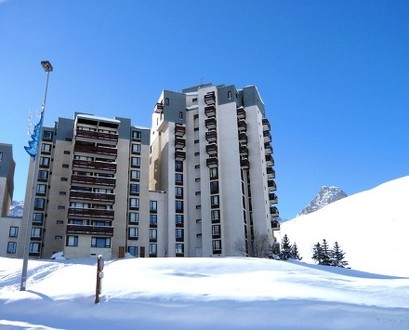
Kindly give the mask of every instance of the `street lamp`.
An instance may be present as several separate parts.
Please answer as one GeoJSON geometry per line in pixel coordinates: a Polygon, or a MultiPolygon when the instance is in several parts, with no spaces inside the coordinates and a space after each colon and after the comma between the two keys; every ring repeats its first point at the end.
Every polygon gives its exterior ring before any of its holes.
{"type": "Polygon", "coordinates": [[[49,74],[53,70],[53,66],[51,64],[48,60],[45,60],[40,62],[46,74],[46,82],[44,96],[40,116],[39,122],[34,126],[33,132],[31,136],[32,140],[28,142],[29,146],[24,148],[31,157],[31,162],[30,166],[33,170],[32,185],[32,195],[28,218],[27,219],[27,228],[25,240],[25,244],[23,258],[23,265],[22,270],[20,291],[25,291],[26,289],[27,272],[29,255],[30,249],[30,242],[32,223],[33,213],[35,201],[36,185],[36,178],[35,174],[38,167],[38,159],[37,155],[40,143],[46,102],[48,88],[49,74]]]}

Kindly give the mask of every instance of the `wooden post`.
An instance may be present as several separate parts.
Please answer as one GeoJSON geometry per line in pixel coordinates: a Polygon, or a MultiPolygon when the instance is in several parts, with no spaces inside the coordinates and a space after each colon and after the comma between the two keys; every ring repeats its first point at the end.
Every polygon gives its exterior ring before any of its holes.
{"type": "Polygon", "coordinates": [[[103,276],[104,260],[102,255],[99,255],[97,259],[97,264],[96,283],[96,289],[95,300],[95,304],[99,303],[100,299],[99,300],[99,296],[101,293],[101,283],[103,276]]]}

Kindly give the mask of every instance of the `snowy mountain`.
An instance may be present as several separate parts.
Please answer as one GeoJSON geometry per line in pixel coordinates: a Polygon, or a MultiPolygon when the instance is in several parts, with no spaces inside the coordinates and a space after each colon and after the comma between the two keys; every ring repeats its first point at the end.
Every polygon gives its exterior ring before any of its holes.
{"type": "Polygon", "coordinates": [[[19,291],[21,259],[0,258],[0,328],[17,330],[28,329],[42,330],[81,329],[130,329],[205,330],[209,329],[238,330],[256,329],[299,330],[362,330],[409,329],[409,301],[407,297],[409,279],[375,275],[336,267],[314,266],[298,262],[244,258],[134,258],[105,262],[100,303],[95,305],[96,259],[57,261],[30,260],[28,266],[27,291],[19,291]]]}
{"type": "Polygon", "coordinates": [[[331,203],[341,199],[347,197],[347,194],[341,189],[337,187],[331,186],[323,186],[319,191],[314,199],[306,206],[303,209],[298,215],[305,215],[314,212],[331,203]]]}
{"type": "Polygon", "coordinates": [[[24,205],[24,201],[12,201],[12,203],[10,207],[9,214],[10,217],[22,217],[23,215],[24,205]]]}
{"type": "Polygon", "coordinates": [[[409,242],[407,238],[409,231],[409,205],[408,201],[409,185],[409,175],[395,180],[390,181],[370,190],[349,196],[330,204],[316,212],[300,216],[281,224],[280,236],[287,234],[291,242],[296,242],[303,261],[313,263],[312,256],[312,249],[314,244],[326,239],[331,246],[337,241],[346,253],[345,257],[351,268],[370,272],[401,276],[409,276],[409,264],[408,260],[409,242]]]}

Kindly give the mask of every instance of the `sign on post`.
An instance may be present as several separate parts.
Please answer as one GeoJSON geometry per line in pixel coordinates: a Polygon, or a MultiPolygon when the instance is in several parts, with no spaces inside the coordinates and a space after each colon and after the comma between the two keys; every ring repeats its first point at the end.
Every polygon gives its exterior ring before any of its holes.
{"type": "Polygon", "coordinates": [[[97,266],[96,283],[96,287],[95,304],[99,303],[100,299],[99,300],[99,296],[101,293],[101,288],[102,290],[101,283],[103,276],[104,260],[102,255],[99,255],[97,259],[97,266]]]}

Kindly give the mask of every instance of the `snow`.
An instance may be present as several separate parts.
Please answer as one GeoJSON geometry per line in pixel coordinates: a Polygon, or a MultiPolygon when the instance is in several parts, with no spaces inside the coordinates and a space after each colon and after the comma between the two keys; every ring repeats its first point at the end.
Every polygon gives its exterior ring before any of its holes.
{"type": "Polygon", "coordinates": [[[353,195],[349,196],[330,204],[311,214],[299,216],[281,224],[281,236],[287,234],[291,243],[296,243],[303,261],[312,263],[312,250],[314,244],[326,239],[331,248],[337,240],[342,250],[346,253],[345,258],[351,268],[369,272],[399,276],[409,277],[409,260],[407,256],[409,249],[409,241],[407,237],[409,230],[409,205],[408,201],[409,185],[409,176],[390,181],[372,189],[353,195]]]}
{"type": "Polygon", "coordinates": [[[29,260],[27,291],[19,291],[22,259],[0,258],[0,329],[227,329],[409,329],[409,279],[361,272],[354,270],[313,265],[300,262],[290,262],[267,259],[238,258],[131,258],[109,261],[105,263],[100,304],[95,304],[96,259],[47,261],[29,260]]]}

